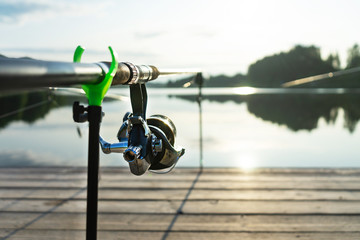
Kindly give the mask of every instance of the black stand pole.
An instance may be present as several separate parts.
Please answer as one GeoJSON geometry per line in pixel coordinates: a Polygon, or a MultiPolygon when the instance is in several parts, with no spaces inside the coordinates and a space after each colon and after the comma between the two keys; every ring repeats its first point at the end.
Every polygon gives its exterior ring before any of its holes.
{"type": "Polygon", "coordinates": [[[195,81],[198,85],[198,96],[197,100],[199,107],[199,139],[200,157],[200,168],[202,171],[203,167],[203,142],[202,117],[202,94],[203,78],[201,73],[198,73],[196,76],[195,81]]]}
{"type": "Polygon", "coordinates": [[[97,224],[98,202],[98,187],[99,165],[99,137],[100,125],[102,114],[102,110],[101,106],[89,106],[87,111],[88,113],[89,129],[88,162],[87,190],[87,201],[86,224],[86,240],[97,240],[97,224]]]}
{"type": "Polygon", "coordinates": [[[202,125],[202,100],[201,85],[199,85],[198,103],[199,107],[199,139],[200,157],[200,169],[204,168],[203,167],[203,142],[202,125]]]}

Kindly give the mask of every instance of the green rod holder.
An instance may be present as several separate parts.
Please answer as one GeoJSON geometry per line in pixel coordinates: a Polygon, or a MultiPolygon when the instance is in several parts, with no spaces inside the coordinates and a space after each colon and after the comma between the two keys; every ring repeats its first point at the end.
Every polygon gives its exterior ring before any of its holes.
{"type": "MultiPolygon", "coordinates": [[[[112,60],[111,65],[109,71],[105,74],[104,78],[100,83],[96,84],[86,84],[82,85],[82,87],[86,94],[89,104],[89,106],[101,106],[103,100],[107,92],[111,85],[114,76],[115,76],[118,66],[118,57],[116,52],[109,46],[110,54],[111,52],[112,60]]],[[[80,62],[81,60],[82,55],[85,49],[83,47],[79,46],[78,46],[75,51],[74,53],[73,62],[80,62]]]]}

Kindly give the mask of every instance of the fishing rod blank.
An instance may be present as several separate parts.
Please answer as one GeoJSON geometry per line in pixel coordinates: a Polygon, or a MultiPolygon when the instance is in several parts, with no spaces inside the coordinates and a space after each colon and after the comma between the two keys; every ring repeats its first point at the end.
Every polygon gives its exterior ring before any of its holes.
{"type": "Polygon", "coordinates": [[[317,81],[324,80],[330,80],[336,77],[337,77],[349,74],[356,73],[360,72],[360,67],[355,67],[357,68],[353,68],[339,71],[322,74],[308,77],[295,80],[282,84],[282,87],[292,87],[301,85],[317,81]]]}
{"type": "Polygon", "coordinates": [[[195,75],[199,73],[203,73],[201,72],[203,71],[191,69],[161,69],[163,68],[157,70],[159,70],[161,76],[175,75],[184,74],[188,74],[195,75]]]}
{"type": "MultiPolygon", "coordinates": [[[[109,70],[111,62],[85,63],[62,62],[56,61],[46,61],[24,58],[14,58],[0,57],[0,91],[27,89],[43,87],[65,87],[84,84],[95,84],[99,83],[104,79],[105,75],[109,70]]],[[[160,76],[196,73],[189,71],[179,71],[177,70],[160,72],[155,66],[147,65],[137,65],[127,62],[120,62],[111,85],[131,85],[139,83],[145,83],[156,79],[160,76]]]]}
{"type": "Polygon", "coordinates": [[[103,77],[103,72],[102,68],[95,64],[90,64],[49,61],[43,61],[30,59],[0,58],[0,91],[21,89],[25,89],[43,87],[50,87],[69,86],[77,84],[83,84],[88,83],[93,84],[101,81],[103,77]]]}

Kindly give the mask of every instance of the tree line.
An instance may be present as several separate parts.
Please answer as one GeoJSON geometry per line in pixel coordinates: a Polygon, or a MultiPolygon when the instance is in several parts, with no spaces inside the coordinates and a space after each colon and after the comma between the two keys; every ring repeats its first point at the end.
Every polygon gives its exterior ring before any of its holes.
{"type": "MultiPolygon", "coordinates": [[[[320,118],[324,119],[328,124],[333,124],[336,120],[339,114],[341,108],[344,113],[344,127],[350,132],[354,132],[357,124],[360,119],[360,108],[358,104],[360,100],[360,96],[357,94],[328,95],[306,94],[283,94],[273,95],[260,94],[244,96],[234,95],[203,96],[203,100],[222,102],[232,101],[239,104],[246,103],[248,112],[266,121],[285,126],[294,131],[303,130],[310,130],[316,129],[320,118]]],[[[348,50],[348,55],[346,66],[342,69],[338,54],[330,54],[326,59],[322,59],[320,49],[313,46],[296,46],[287,52],[284,52],[263,58],[250,65],[247,75],[236,75],[232,77],[220,76],[209,78],[211,79],[205,82],[205,86],[228,87],[250,86],[255,87],[280,87],[282,83],[296,79],[360,66],[360,47],[356,44],[348,50]]],[[[309,87],[360,87],[360,74],[353,74],[328,81],[321,81],[312,83],[309,87]]],[[[176,96],[180,98],[191,101],[197,101],[196,96],[176,96]]],[[[192,79],[183,79],[178,85],[180,86],[192,79]]]]}
{"type": "MultiPolygon", "coordinates": [[[[218,75],[220,76],[212,76],[204,83],[204,87],[238,87],[242,86],[261,87],[279,87],[284,83],[293,80],[310,76],[331,72],[342,70],[339,56],[337,53],[331,54],[325,59],[322,58],[320,48],[315,46],[309,46],[297,45],[288,51],[279,53],[262,58],[249,66],[247,74],[238,74],[234,76],[218,75]]],[[[314,83],[311,87],[315,84],[321,87],[360,87],[360,73],[333,79],[331,81],[314,83]]],[[[348,55],[346,65],[344,69],[348,69],[356,67],[360,67],[360,48],[358,44],[354,44],[348,51],[348,55]]],[[[192,77],[174,81],[170,81],[164,85],[157,85],[157,87],[182,87],[187,83],[192,81],[192,77]]],[[[193,83],[192,87],[197,86],[193,83]]]]}
{"type": "MultiPolygon", "coordinates": [[[[342,70],[340,60],[338,54],[330,54],[326,59],[322,59],[320,48],[313,46],[304,46],[298,45],[287,52],[284,52],[266,57],[250,65],[248,71],[248,85],[256,87],[279,87],[286,82],[302,78],[330,72],[342,70]]],[[[360,83],[358,79],[360,74],[355,73],[348,76],[343,76],[335,78],[330,81],[315,82],[309,85],[312,87],[315,85],[319,87],[349,87],[356,86],[360,87],[360,83]]],[[[356,44],[348,50],[348,56],[345,69],[348,69],[360,66],[360,51],[359,46],[356,44]]]]}

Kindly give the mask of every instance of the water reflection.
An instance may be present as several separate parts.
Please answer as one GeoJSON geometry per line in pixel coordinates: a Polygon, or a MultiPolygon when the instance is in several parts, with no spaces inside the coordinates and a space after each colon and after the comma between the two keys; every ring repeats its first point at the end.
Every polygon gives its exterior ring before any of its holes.
{"type": "Polygon", "coordinates": [[[263,95],[256,95],[248,97],[246,100],[248,111],[263,120],[282,125],[286,125],[290,129],[295,131],[302,130],[312,130],[318,127],[319,119],[323,118],[327,124],[333,124],[337,118],[340,109],[344,109],[344,128],[348,129],[352,133],[355,129],[356,125],[360,118],[360,104],[359,106],[360,95],[349,94],[345,95],[277,95],[273,96],[263,95]]]}
{"type": "Polygon", "coordinates": [[[71,101],[70,97],[62,96],[57,96],[52,94],[48,91],[39,91],[35,92],[24,92],[19,94],[13,95],[6,95],[0,97],[0,128],[4,128],[10,123],[16,121],[22,121],[31,124],[35,122],[40,119],[44,118],[52,109],[60,107],[69,105],[71,101]]]}
{"type": "MultiPolygon", "coordinates": [[[[265,121],[269,121],[275,124],[284,125],[293,131],[304,130],[312,130],[317,128],[319,119],[324,119],[327,124],[333,124],[337,118],[339,110],[344,110],[344,128],[353,133],[360,118],[360,95],[353,90],[348,93],[343,89],[313,90],[308,91],[305,89],[281,90],[271,89],[264,89],[257,92],[252,89],[246,89],[246,92],[241,89],[234,89],[239,94],[222,94],[216,95],[212,92],[208,93],[204,93],[203,99],[212,102],[224,103],[228,101],[234,102],[238,104],[246,103],[248,112],[265,121]]],[[[171,95],[174,97],[195,102],[197,98],[196,95],[171,95]]]]}
{"type": "MultiPolygon", "coordinates": [[[[74,101],[81,101],[85,102],[87,101],[84,95],[73,92],[67,93],[59,92],[55,92],[52,90],[43,90],[41,91],[24,92],[17,94],[13,94],[0,96],[0,129],[5,128],[9,124],[13,122],[24,122],[30,124],[32,124],[41,119],[45,118],[52,110],[63,107],[71,107],[74,101]]],[[[118,100],[122,100],[119,96],[118,100]]]]}
{"type": "Polygon", "coordinates": [[[54,165],[63,165],[58,155],[51,154],[40,152],[42,153],[32,151],[27,149],[27,150],[23,149],[19,150],[10,149],[12,150],[6,150],[0,151],[0,166],[1,168],[6,167],[33,167],[49,165],[49,160],[51,160],[51,164],[54,165]]]}
{"type": "MultiPolygon", "coordinates": [[[[353,133],[360,118],[360,95],[357,89],[350,90],[338,89],[267,89],[245,88],[213,88],[211,89],[204,89],[204,93],[202,99],[212,102],[224,103],[230,101],[239,104],[246,103],[248,112],[265,121],[280,125],[284,125],[291,130],[295,131],[302,130],[312,130],[317,128],[319,119],[324,119],[327,124],[333,124],[338,116],[339,110],[344,110],[344,128],[353,133]]],[[[30,124],[39,119],[43,118],[53,109],[65,106],[72,106],[73,102],[82,98],[85,102],[85,98],[80,96],[64,95],[55,94],[50,91],[42,91],[38,92],[28,92],[15,95],[4,96],[0,97],[0,128],[4,128],[10,123],[14,121],[22,121],[30,124]]],[[[195,89],[188,89],[180,91],[176,89],[173,94],[167,95],[196,103],[198,101],[195,89]]],[[[158,92],[151,90],[155,95],[160,94],[169,93],[169,91],[163,91],[158,92]]]]}

